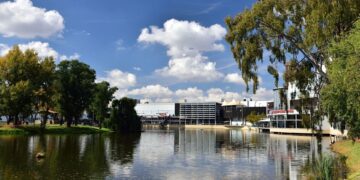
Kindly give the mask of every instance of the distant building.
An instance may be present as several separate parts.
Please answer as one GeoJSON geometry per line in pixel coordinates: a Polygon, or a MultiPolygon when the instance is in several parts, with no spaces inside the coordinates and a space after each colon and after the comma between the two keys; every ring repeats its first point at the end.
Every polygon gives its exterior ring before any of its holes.
{"type": "Polygon", "coordinates": [[[142,104],[137,104],[135,107],[136,113],[137,111],[138,116],[145,117],[149,117],[147,118],[154,117],[173,116],[175,116],[175,103],[144,103],[142,104]]]}
{"type": "Polygon", "coordinates": [[[180,121],[185,123],[186,124],[214,124],[223,123],[223,115],[222,111],[221,104],[216,102],[203,102],[189,103],[185,102],[183,103],[179,103],[179,117],[180,121]]]}
{"type": "Polygon", "coordinates": [[[267,115],[269,110],[273,105],[273,103],[268,101],[252,101],[254,100],[247,98],[249,99],[243,99],[243,101],[237,101],[223,102],[222,107],[224,111],[224,117],[225,121],[228,121],[230,125],[245,125],[246,119],[246,118],[251,112],[255,112],[257,114],[262,114],[265,116],[267,115]]]}
{"type": "MultiPolygon", "coordinates": [[[[309,92],[310,97],[307,99],[310,103],[301,105],[301,101],[299,89],[292,83],[289,83],[287,87],[279,88],[274,89],[274,109],[269,112],[268,116],[270,119],[270,126],[274,128],[305,128],[302,115],[308,115],[311,113],[307,109],[314,108],[312,109],[316,110],[316,106],[318,102],[317,98],[315,97],[313,92],[309,92]],[[279,94],[279,90],[283,90],[285,94],[287,104],[287,108],[286,110],[285,102],[281,101],[279,94]]],[[[320,128],[324,130],[329,130],[331,127],[326,117],[325,116],[320,128]]]]}

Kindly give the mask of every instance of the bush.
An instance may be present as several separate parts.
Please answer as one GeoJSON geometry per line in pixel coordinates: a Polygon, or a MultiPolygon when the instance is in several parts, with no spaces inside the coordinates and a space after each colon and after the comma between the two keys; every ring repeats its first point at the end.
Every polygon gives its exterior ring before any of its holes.
{"type": "Polygon", "coordinates": [[[302,173],[306,175],[305,179],[314,180],[327,180],[342,179],[346,179],[348,169],[346,165],[346,157],[341,155],[323,155],[319,157],[321,158],[310,160],[310,158],[309,158],[305,165],[302,168],[302,173]]]}

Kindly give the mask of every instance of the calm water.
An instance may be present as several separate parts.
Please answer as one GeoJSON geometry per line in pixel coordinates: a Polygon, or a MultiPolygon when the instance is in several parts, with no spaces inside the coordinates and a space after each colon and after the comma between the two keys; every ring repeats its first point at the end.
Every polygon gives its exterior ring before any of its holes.
{"type": "Polygon", "coordinates": [[[303,136],[292,136],[268,134],[237,130],[204,130],[196,129],[192,130],[177,128],[161,130],[154,128],[137,135],[129,135],[123,136],[115,135],[57,135],[35,136],[0,136],[0,179],[302,179],[299,169],[309,157],[317,156],[319,151],[328,151],[329,138],[324,138],[320,147],[314,138],[303,136]],[[35,154],[43,150],[47,154],[44,160],[36,160],[35,154]]]}

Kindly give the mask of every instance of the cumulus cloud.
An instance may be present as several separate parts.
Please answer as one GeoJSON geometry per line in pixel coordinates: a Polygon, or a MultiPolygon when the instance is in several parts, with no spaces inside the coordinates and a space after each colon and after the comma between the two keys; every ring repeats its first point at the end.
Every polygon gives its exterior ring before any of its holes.
{"type": "Polygon", "coordinates": [[[260,101],[258,100],[273,101],[274,99],[274,94],[273,90],[269,89],[271,90],[261,87],[256,91],[256,94],[255,94],[244,92],[242,94],[243,97],[248,97],[254,99],[252,100],[256,100],[260,101]]]}
{"type": "Polygon", "coordinates": [[[158,84],[154,85],[150,85],[129,91],[128,95],[142,96],[143,98],[156,99],[170,99],[173,93],[168,87],[165,87],[158,84]]]}
{"type": "Polygon", "coordinates": [[[245,83],[243,79],[239,73],[229,73],[231,74],[227,74],[224,79],[225,82],[233,83],[238,84],[245,85],[245,83]]]}
{"type": "Polygon", "coordinates": [[[136,77],[134,74],[126,72],[122,72],[122,71],[118,69],[114,69],[110,71],[108,71],[106,72],[106,76],[104,77],[100,77],[96,80],[99,82],[102,81],[106,81],[110,83],[110,85],[116,87],[121,90],[123,90],[133,86],[136,84],[136,77]]]}
{"type": "Polygon", "coordinates": [[[14,1],[8,1],[0,3],[0,34],[6,37],[32,38],[40,37],[45,38],[61,33],[64,28],[64,20],[60,13],[54,10],[47,11],[46,9],[33,6],[32,0],[16,0],[14,1]]]}
{"type": "MultiPolygon", "coordinates": [[[[51,56],[56,60],[62,60],[69,59],[67,60],[75,59],[79,59],[80,57],[81,56],[77,53],[73,53],[75,54],[69,56],[60,54],[50,46],[50,44],[46,42],[36,41],[31,41],[31,42],[23,44],[18,44],[19,47],[22,52],[26,51],[27,49],[31,49],[38,53],[38,56],[42,58],[51,56]]],[[[0,44],[0,56],[3,56],[7,54],[12,47],[6,44],[0,44]]]]}
{"type": "Polygon", "coordinates": [[[203,82],[207,82],[219,79],[224,75],[215,69],[216,63],[212,62],[207,62],[207,58],[200,55],[196,55],[198,56],[190,57],[185,57],[170,59],[168,66],[161,69],[157,69],[155,72],[160,75],[164,77],[175,77],[177,80],[182,81],[190,81],[203,82]]]}
{"type": "Polygon", "coordinates": [[[199,82],[204,81],[211,81],[216,80],[222,77],[222,73],[218,72],[215,67],[217,63],[211,62],[210,63],[207,57],[203,55],[203,52],[216,51],[223,51],[224,47],[221,43],[217,42],[222,40],[226,33],[226,29],[217,24],[207,27],[202,26],[198,23],[191,21],[181,21],[174,19],[170,19],[164,23],[163,29],[155,26],[150,26],[150,28],[144,28],[138,38],[138,42],[147,43],[158,43],[167,47],[167,54],[170,58],[168,66],[154,71],[158,74],[164,77],[172,77],[182,81],[195,81],[199,82]]]}
{"type": "Polygon", "coordinates": [[[174,91],[162,85],[157,84],[155,85],[150,85],[128,91],[127,94],[129,96],[135,97],[139,99],[146,99],[147,102],[179,102],[186,99],[188,103],[189,102],[221,102],[222,100],[229,101],[235,100],[238,101],[242,100],[244,98],[251,98],[256,101],[273,101],[273,90],[268,90],[264,88],[259,88],[257,94],[251,94],[244,92],[237,92],[225,91],[219,88],[209,88],[206,92],[196,87],[191,87],[183,89],[178,89],[174,91]]]}
{"type": "Polygon", "coordinates": [[[79,60],[80,59],[80,55],[78,53],[74,53],[73,55],[68,56],[64,55],[60,56],[60,60],[76,60],[74,59],[79,60]]]}
{"type": "Polygon", "coordinates": [[[204,95],[204,94],[203,90],[199,89],[196,87],[190,87],[186,89],[179,89],[175,91],[175,97],[179,102],[179,100],[183,100],[185,99],[190,102],[203,101],[204,95]]]}
{"type": "Polygon", "coordinates": [[[211,101],[220,102],[223,100],[228,101],[235,100],[239,100],[241,99],[241,95],[239,93],[235,92],[224,92],[222,89],[218,88],[212,88],[207,91],[207,98],[206,96],[207,101],[211,101]]]}
{"type": "MultiPolygon", "coordinates": [[[[19,47],[22,51],[26,51],[28,49],[32,49],[36,52],[37,52],[40,57],[46,57],[51,56],[55,59],[57,59],[59,56],[58,52],[56,51],[51,47],[50,47],[49,43],[45,42],[35,41],[33,41],[26,44],[20,44],[18,45],[19,47]]],[[[5,44],[0,44],[0,55],[2,56],[8,53],[8,52],[11,48],[11,47],[5,44]]]]}

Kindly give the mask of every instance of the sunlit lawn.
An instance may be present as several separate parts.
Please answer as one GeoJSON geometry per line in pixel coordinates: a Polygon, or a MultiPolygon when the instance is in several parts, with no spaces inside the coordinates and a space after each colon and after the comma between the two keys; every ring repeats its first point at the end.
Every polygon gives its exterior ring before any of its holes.
{"type": "Polygon", "coordinates": [[[357,142],[353,143],[353,141],[349,140],[345,140],[347,141],[341,141],[337,142],[333,145],[333,149],[334,151],[344,155],[347,157],[346,163],[350,169],[349,179],[360,179],[360,142],[357,142]]]}
{"type": "MultiPolygon", "coordinates": [[[[45,130],[42,132],[45,134],[86,134],[103,133],[107,133],[111,132],[111,130],[106,128],[99,129],[98,127],[83,125],[73,126],[69,128],[65,125],[59,126],[61,125],[47,125],[45,130]]],[[[15,127],[6,125],[0,127],[0,134],[9,134],[7,135],[16,134],[20,135],[31,134],[38,134],[42,133],[39,125],[23,125],[15,127]]]]}

